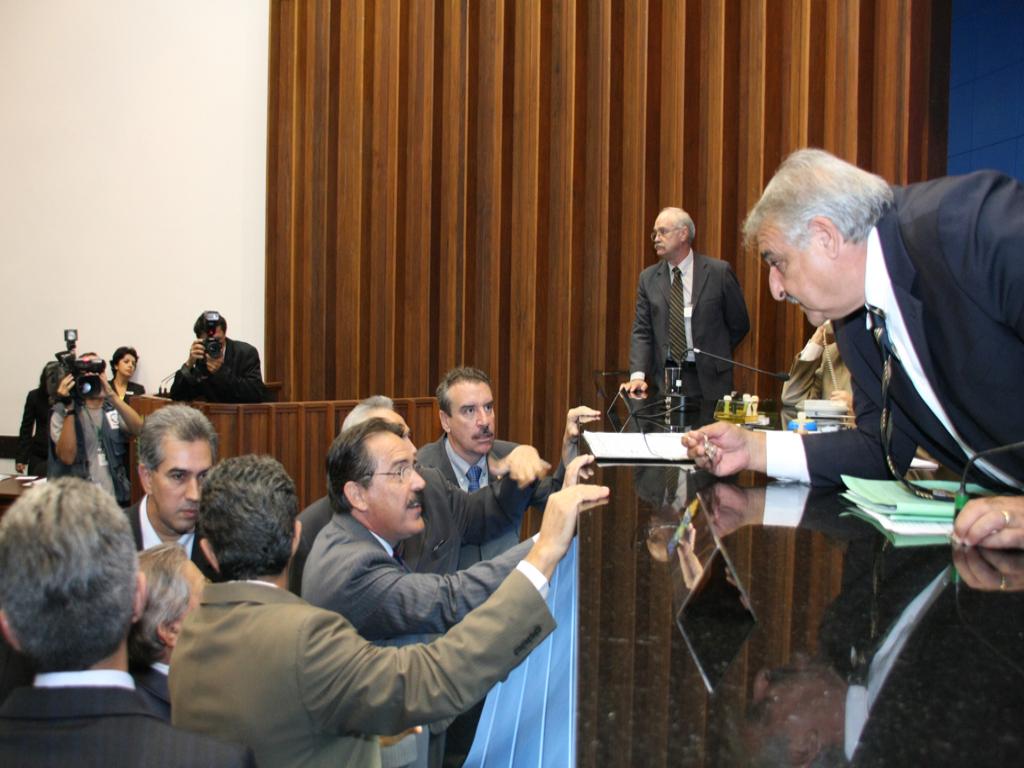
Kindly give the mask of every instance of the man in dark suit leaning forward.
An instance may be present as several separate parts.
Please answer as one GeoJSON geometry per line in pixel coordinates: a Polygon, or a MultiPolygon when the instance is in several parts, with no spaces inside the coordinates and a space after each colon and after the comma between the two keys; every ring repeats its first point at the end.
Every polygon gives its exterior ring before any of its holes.
{"type": "MultiPolygon", "coordinates": [[[[857,428],[810,437],[792,433],[748,432],[721,422],[684,435],[683,441],[698,466],[724,476],[746,469],[818,485],[839,485],[842,474],[868,478],[892,477],[908,483],[905,475],[918,448],[922,448],[944,466],[1000,493],[968,501],[956,518],[953,541],[992,548],[1024,548],[1024,450],[1012,449],[1024,434],[1024,416],[1016,406],[1024,363],[1024,187],[1012,178],[986,171],[898,187],[823,150],[803,149],[784,160],[744,223],[745,240],[759,251],[767,270],[772,298],[799,305],[813,325],[832,320],[840,353],[851,374],[857,428]]],[[[915,494],[932,495],[929,489],[910,485],[915,494]]]]}
{"type": "Polygon", "coordinates": [[[669,358],[680,364],[684,391],[688,395],[699,395],[706,401],[714,401],[733,389],[732,353],[749,331],[749,319],[742,291],[728,262],[697,253],[692,248],[695,237],[695,223],[685,210],[670,207],[660,211],[651,234],[659,262],[640,273],[630,351],[630,380],[622,388],[635,396],[643,396],[651,385],[657,391],[663,391],[664,362],[669,358]],[[725,360],[695,353],[694,348],[705,351],[725,360]]]}
{"type": "Polygon", "coordinates": [[[0,765],[64,766],[144,767],[253,766],[252,755],[238,747],[222,744],[207,737],[176,730],[151,713],[136,692],[128,670],[126,642],[129,624],[141,613],[146,586],[140,573],[128,523],[113,498],[91,483],[75,478],[63,478],[29,491],[6,513],[0,528],[0,627],[8,641],[32,661],[37,671],[33,687],[16,688],[0,710],[0,765]]]}
{"type": "MultiPolygon", "coordinates": [[[[222,461],[206,478],[199,521],[200,544],[227,582],[207,586],[201,605],[184,625],[170,677],[173,722],[252,745],[261,766],[312,765],[379,765],[379,741],[373,734],[393,734],[415,725],[448,717],[466,709],[515,666],[554,628],[543,596],[547,582],[568,547],[580,508],[607,500],[608,488],[580,484],[552,495],[538,540],[524,562],[506,579],[491,598],[433,644],[395,648],[370,645],[341,615],[315,608],[287,591],[287,568],[298,541],[297,500],[293,484],[279,463],[268,457],[247,456],[222,461]]],[[[400,427],[376,418],[351,430],[387,461],[366,463],[344,490],[354,496],[371,493],[393,498],[397,524],[413,527],[421,512],[411,446],[400,427]]]]}

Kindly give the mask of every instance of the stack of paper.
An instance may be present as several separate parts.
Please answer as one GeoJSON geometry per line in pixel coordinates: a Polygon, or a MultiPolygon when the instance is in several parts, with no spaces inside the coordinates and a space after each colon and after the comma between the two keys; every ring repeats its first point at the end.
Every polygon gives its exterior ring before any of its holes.
{"type": "Polygon", "coordinates": [[[625,463],[666,463],[693,462],[687,456],[687,452],[681,441],[681,434],[677,432],[664,432],[630,433],[584,431],[583,436],[587,443],[590,453],[603,462],[613,461],[625,463]]]}
{"type": "MultiPolygon", "coordinates": [[[[954,502],[921,499],[895,480],[867,480],[843,475],[842,479],[848,489],[842,496],[857,506],[851,513],[874,525],[897,547],[930,545],[946,543],[952,534],[955,511],[954,502]]],[[[946,490],[955,494],[959,486],[955,481],[928,480],[915,483],[927,488],[946,490]]],[[[970,485],[967,491],[973,495],[985,492],[978,486],[970,485]]]]}

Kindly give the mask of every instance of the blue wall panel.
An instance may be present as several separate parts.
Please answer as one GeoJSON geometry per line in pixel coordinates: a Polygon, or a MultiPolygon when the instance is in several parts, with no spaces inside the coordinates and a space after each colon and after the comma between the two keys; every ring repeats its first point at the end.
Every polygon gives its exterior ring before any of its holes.
{"type": "Polygon", "coordinates": [[[950,105],[947,162],[947,173],[958,174],[981,169],[999,170],[1024,180],[1024,3],[1019,0],[954,0],[951,41],[950,105]]]}

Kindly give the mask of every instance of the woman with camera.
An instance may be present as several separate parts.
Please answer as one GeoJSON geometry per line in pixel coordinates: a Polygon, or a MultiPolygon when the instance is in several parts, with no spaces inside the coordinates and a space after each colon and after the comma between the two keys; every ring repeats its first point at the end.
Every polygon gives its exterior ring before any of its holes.
{"type": "Polygon", "coordinates": [[[138,359],[138,355],[135,349],[129,346],[120,346],[114,353],[110,362],[113,376],[110,383],[115,395],[123,401],[128,401],[132,396],[145,394],[145,388],[140,384],[130,381],[136,370],[138,359]]]}

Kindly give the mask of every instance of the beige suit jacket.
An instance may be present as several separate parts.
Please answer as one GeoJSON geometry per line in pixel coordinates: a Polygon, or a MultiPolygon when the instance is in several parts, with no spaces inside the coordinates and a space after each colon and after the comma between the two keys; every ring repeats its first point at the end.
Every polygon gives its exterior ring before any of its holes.
{"type": "Polygon", "coordinates": [[[175,651],[170,677],[173,723],[181,727],[250,745],[261,768],[287,766],[379,766],[378,734],[391,734],[460,713],[480,699],[554,629],[555,622],[538,592],[520,572],[513,571],[492,597],[431,645],[380,647],[365,641],[341,615],[315,608],[288,591],[261,584],[234,582],[207,585],[201,605],[186,621],[175,651]]]}

